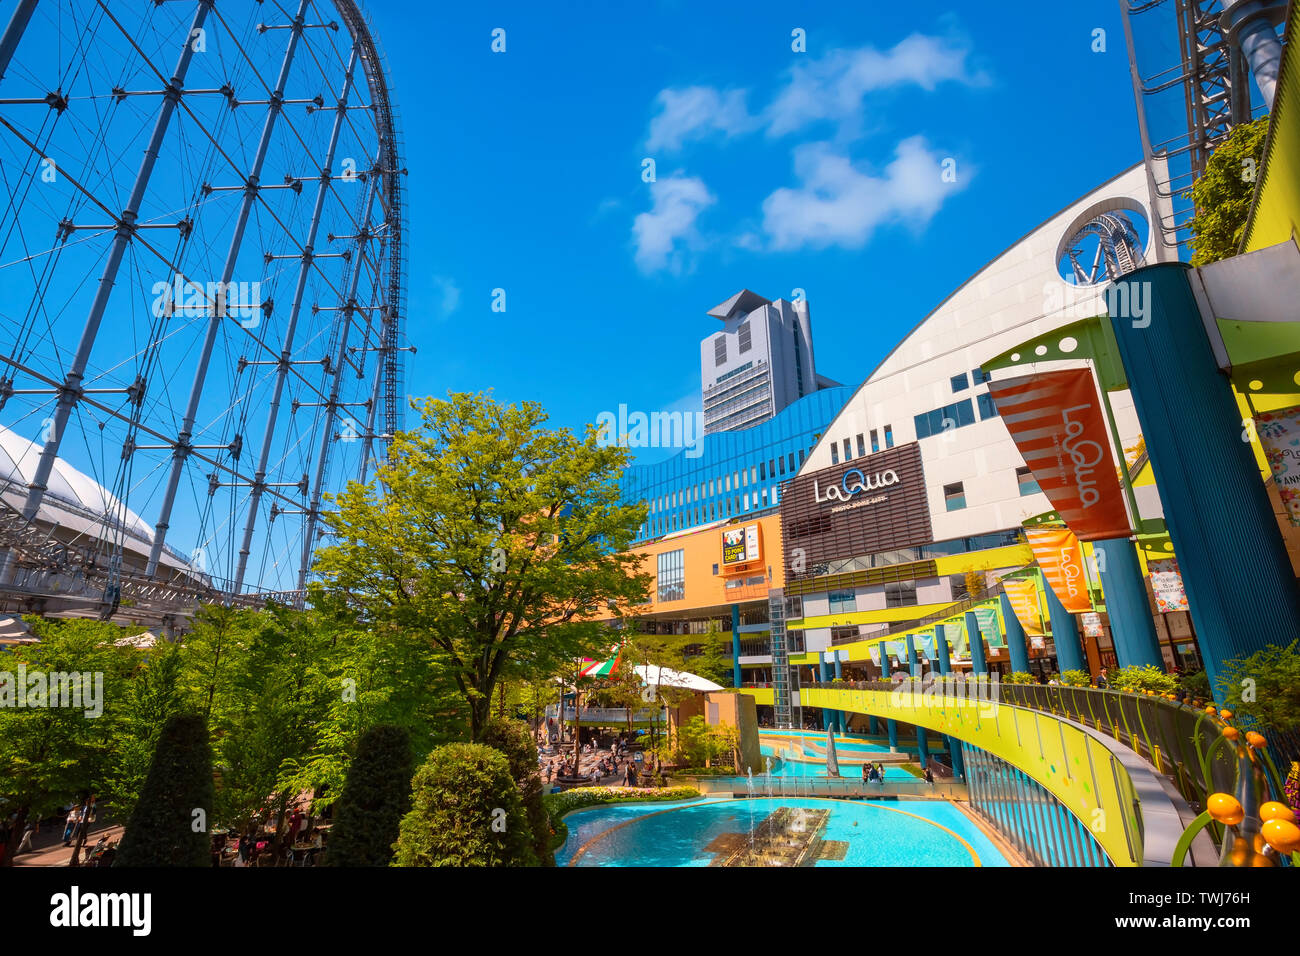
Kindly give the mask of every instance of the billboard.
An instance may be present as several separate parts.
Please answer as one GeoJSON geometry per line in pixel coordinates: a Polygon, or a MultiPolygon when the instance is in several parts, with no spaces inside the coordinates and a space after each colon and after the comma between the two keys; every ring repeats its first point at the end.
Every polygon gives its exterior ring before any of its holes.
{"type": "Polygon", "coordinates": [[[1090,369],[1084,368],[1032,374],[989,383],[989,392],[1016,445],[1039,486],[1067,526],[1084,542],[1129,536],[1131,530],[1109,440],[1107,423],[1090,369]]]}
{"type": "Polygon", "coordinates": [[[722,563],[724,567],[761,561],[761,546],[760,529],[758,524],[725,528],[722,532],[722,563]]]}
{"type": "Polygon", "coordinates": [[[837,559],[898,549],[932,541],[932,528],[919,444],[910,443],[799,476],[782,485],[781,498],[782,535],[788,576],[798,577],[819,564],[837,559]]]}

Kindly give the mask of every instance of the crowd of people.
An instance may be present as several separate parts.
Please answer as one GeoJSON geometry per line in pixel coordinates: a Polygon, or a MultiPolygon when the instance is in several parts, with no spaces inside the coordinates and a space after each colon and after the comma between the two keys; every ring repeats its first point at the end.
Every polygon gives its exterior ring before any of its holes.
{"type": "MultiPolygon", "coordinates": [[[[622,735],[604,739],[593,737],[580,745],[576,759],[569,744],[563,745],[566,752],[556,753],[556,747],[544,740],[539,750],[539,770],[544,784],[571,784],[583,783],[612,786],[621,785],[634,787],[654,784],[656,776],[648,766],[639,766],[634,750],[622,735]]],[[[667,781],[661,773],[657,777],[662,786],[667,781]]]]}

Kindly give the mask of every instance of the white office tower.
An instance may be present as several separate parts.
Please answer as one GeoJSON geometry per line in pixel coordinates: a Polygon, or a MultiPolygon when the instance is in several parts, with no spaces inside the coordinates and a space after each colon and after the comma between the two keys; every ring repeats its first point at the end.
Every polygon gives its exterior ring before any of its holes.
{"type": "Polygon", "coordinates": [[[808,305],[806,299],[793,303],[779,298],[775,303],[744,289],[707,313],[723,322],[723,329],[701,341],[701,380],[705,433],[743,430],[766,421],[797,400],[820,389],[840,384],[816,374],[808,305]]]}

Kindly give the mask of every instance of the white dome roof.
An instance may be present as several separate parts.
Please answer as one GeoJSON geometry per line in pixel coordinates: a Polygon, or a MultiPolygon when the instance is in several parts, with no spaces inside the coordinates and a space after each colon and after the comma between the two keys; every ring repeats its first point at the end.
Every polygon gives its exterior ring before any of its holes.
{"type": "MultiPolygon", "coordinates": [[[[119,526],[149,546],[153,540],[153,530],[135,513],[95,480],[60,459],[56,459],[37,518],[97,538],[104,522],[113,527],[119,526]]],[[[23,437],[10,429],[0,426],[0,489],[11,506],[21,508],[38,463],[42,446],[23,437]]]]}

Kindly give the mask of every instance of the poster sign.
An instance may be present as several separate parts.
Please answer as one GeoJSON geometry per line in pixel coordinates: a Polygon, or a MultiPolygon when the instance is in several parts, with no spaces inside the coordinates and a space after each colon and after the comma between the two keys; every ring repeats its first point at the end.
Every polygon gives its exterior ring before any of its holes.
{"type": "Polygon", "coordinates": [[[761,557],[759,540],[759,526],[754,524],[745,526],[727,528],[722,531],[723,566],[760,561],[761,557]]]}
{"type": "Polygon", "coordinates": [[[1148,560],[1147,565],[1158,611],[1162,613],[1188,610],[1188,603],[1182,579],[1175,559],[1148,560]]]}
{"type": "Polygon", "coordinates": [[[1300,526],[1300,405],[1255,415],[1256,430],[1270,467],[1282,502],[1293,526],[1300,526]]]}
{"type": "Polygon", "coordinates": [[[1082,550],[1076,535],[1067,528],[1054,528],[1037,527],[1024,529],[1030,546],[1047,582],[1067,612],[1078,613],[1091,610],[1091,603],[1087,588],[1082,550]]]}
{"type": "Polygon", "coordinates": [[[989,383],[990,394],[1017,447],[1038,484],[1066,525],[1084,542],[1128,536],[1131,532],[1108,435],[1106,418],[1089,368],[1038,373],[989,383]]]}
{"type": "Polygon", "coordinates": [[[1103,628],[1100,613],[1096,612],[1087,612],[1081,615],[1081,620],[1085,637],[1094,638],[1101,638],[1103,635],[1103,628]]]}

